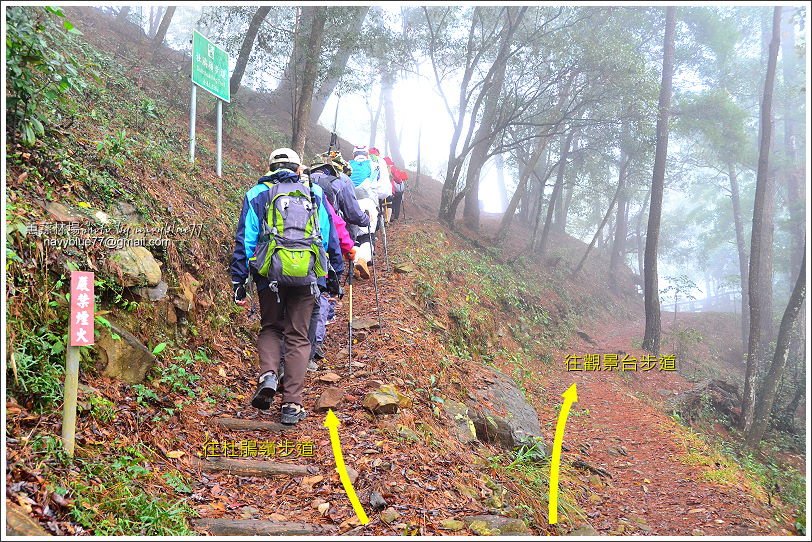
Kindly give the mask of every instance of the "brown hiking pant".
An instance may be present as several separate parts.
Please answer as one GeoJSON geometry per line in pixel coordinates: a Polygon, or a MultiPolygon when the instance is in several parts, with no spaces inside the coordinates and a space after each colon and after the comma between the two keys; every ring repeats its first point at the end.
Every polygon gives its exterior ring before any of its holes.
{"type": "Polygon", "coordinates": [[[260,360],[260,375],[270,371],[278,374],[284,344],[285,369],[284,376],[283,402],[302,404],[302,393],[311,346],[308,336],[310,321],[316,299],[308,286],[292,288],[279,287],[279,302],[276,294],[268,287],[259,292],[261,319],[261,330],[258,337],[258,348],[260,360]]]}

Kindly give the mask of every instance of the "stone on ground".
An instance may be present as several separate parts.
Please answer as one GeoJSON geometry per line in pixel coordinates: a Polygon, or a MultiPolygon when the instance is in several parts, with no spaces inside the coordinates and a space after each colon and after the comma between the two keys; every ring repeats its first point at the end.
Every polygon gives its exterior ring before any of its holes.
{"type": "Polygon", "coordinates": [[[337,387],[331,387],[324,390],[318,400],[315,407],[315,411],[326,411],[330,409],[335,409],[343,402],[344,393],[342,389],[337,387]]]}
{"type": "Polygon", "coordinates": [[[143,286],[157,286],[161,280],[161,269],[160,265],[147,248],[140,247],[129,247],[113,252],[107,260],[109,268],[116,276],[120,276],[119,283],[124,287],[143,286]]]}
{"type": "MultiPolygon", "coordinates": [[[[473,400],[469,404],[469,415],[473,421],[478,439],[484,442],[495,443],[507,449],[512,449],[518,446],[541,442],[541,429],[536,411],[510,378],[493,368],[490,375],[484,379],[482,389],[474,389],[471,395],[473,400]]],[[[545,447],[545,453],[550,452],[545,447]]]]}
{"type": "Polygon", "coordinates": [[[477,436],[475,427],[473,422],[468,415],[469,411],[467,406],[459,402],[451,400],[447,400],[441,406],[442,410],[453,425],[454,430],[453,432],[458,440],[464,444],[469,444],[477,441],[477,436]]]}
{"type": "Polygon", "coordinates": [[[518,519],[495,515],[476,515],[464,517],[463,520],[466,526],[477,534],[484,535],[520,535],[529,533],[529,529],[522,520],[518,519]]]}
{"type": "Polygon", "coordinates": [[[134,384],[143,382],[148,372],[156,361],[155,355],[132,334],[111,322],[111,328],[100,327],[100,339],[96,343],[96,347],[103,370],[104,375],[122,380],[130,384],[134,384]],[[119,336],[119,340],[113,338],[113,333],[119,336]]]}

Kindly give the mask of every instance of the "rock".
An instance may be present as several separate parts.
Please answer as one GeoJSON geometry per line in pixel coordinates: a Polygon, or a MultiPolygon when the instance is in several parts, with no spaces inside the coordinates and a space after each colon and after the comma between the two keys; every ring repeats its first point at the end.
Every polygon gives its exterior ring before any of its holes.
{"type": "Polygon", "coordinates": [[[186,272],[179,279],[180,286],[173,289],[173,302],[177,308],[184,312],[191,312],[195,304],[196,293],[199,288],[200,284],[190,273],[186,272]]]}
{"type": "Polygon", "coordinates": [[[696,528],[692,530],[691,533],[693,536],[704,536],[705,534],[703,530],[699,528],[696,528]]]}
{"type": "MultiPolygon", "coordinates": [[[[392,395],[398,398],[398,406],[401,408],[407,408],[412,406],[412,400],[408,397],[402,394],[394,385],[389,384],[385,384],[380,386],[378,391],[392,395]]],[[[401,385],[405,384],[401,379],[397,379],[394,380],[401,385]]]]}
{"type": "Polygon", "coordinates": [[[469,444],[477,441],[476,429],[473,422],[468,415],[469,408],[462,403],[451,400],[446,400],[441,406],[442,411],[453,424],[455,437],[463,444],[469,444]]]}
{"type": "Polygon", "coordinates": [[[381,520],[387,524],[391,524],[395,522],[400,516],[400,515],[394,508],[390,507],[380,513],[381,520]]]}
{"type": "Polygon", "coordinates": [[[371,507],[375,510],[380,510],[388,506],[387,502],[379,492],[374,491],[370,493],[369,499],[369,503],[371,507]]]}
{"type": "Polygon", "coordinates": [[[138,340],[135,336],[111,322],[111,330],[104,327],[100,329],[100,340],[95,344],[98,352],[104,375],[120,379],[130,384],[134,384],[143,382],[148,372],[156,361],[150,350],[138,340]],[[119,336],[118,341],[112,337],[111,331],[119,336]]]}
{"type": "Polygon", "coordinates": [[[108,265],[114,273],[120,277],[120,285],[127,287],[148,285],[149,286],[157,286],[161,280],[161,269],[159,264],[148,250],[143,247],[129,247],[115,252],[108,257],[108,265]]]}
{"type": "Polygon", "coordinates": [[[392,267],[396,273],[401,273],[405,274],[414,272],[415,270],[414,266],[409,263],[397,263],[392,267]]]}
{"type": "Polygon", "coordinates": [[[720,380],[713,379],[701,382],[688,391],[677,395],[667,402],[667,409],[678,413],[682,418],[690,423],[702,418],[706,403],[720,414],[728,417],[734,424],[738,422],[741,412],[740,408],[741,400],[737,386],[720,380]]]}
{"type": "Polygon", "coordinates": [[[369,330],[375,329],[380,327],[377,319],[362,317],[357,318],[353,318],[352,324],[352,328],[354,331],[369,330]]]}
{"type": "Polygon", "coordinates": [[[72,209],[60,203],[54,202],[46,202],[44,209],[58,222],[65,222],[69,223],[74,222],[87,222],[87,217],[72,209]]]}
{"type": "Polygon", "coordinates": [[[322,516],[326,515],[329,510],[330,506],[331,506],[329,502],[325,502],[318,505],[317,509],[322,516]]]}
{"type": "Polygon", "coordinates": [[[153,302],[162,300],[167,297],[168,288],[168,284],[162,280],[154,287],[138,287],[133,290],[136,295],[153,302]]]}
{"type": "Polygon", "coordinates": [[[53,536],[43,528],[38,521],[32,518],[22,507],[6,498],[6,533],[10,536],[19,536],[23,537],[36,536],[53,536]]]}
{"type": "Polygon", "coordinates": [[[418,442],[422,440],[419,434],[413,430],[405,426],[401,425],[398,428],[398,435],[402,437],[406,440],[412,442],[418,442]]]}
{"type": "Polygon", "coordinates": [[[121,201],[116,204],[113,215],[119,222],[133,224],[141,223],[140,217],[135,207],[129,203],[121,201]]]}
{"type": "Polygon", "coordinates": [[[396,413],[398,410],[398,397],[381,391],[375,391],[367,394],[363,401],[362,406],[375,414],[387,414],[396,413]]]}
{"type": "Polygon", "coordinates": [[[515,535],[529,534],[529,529],[522,520],[518,519],[495,515],[477,515],[461,518],[466,526],[477,534],[484,535],[490,534],[515,535]]]}
{"type": "Polygon", "coordinates": [[[337,387],[329,387],[320,396],[314,410],[322,412],[331,409],[335,409],[340,405],[343,400],[343,396],[344,394],[342,389],[337,387]]]}
{"type": "Polygon", "coordinates": [[[351,467],[347,466],[346,469],[350,482],[354,485],[357,480],[359,475],[358,471],[351,467]]]}
{"type": "Polygon", "coordinates": [[[318,380],[322,382],[333,383],[337,382],[342,379],[339,375],[333,372],[327,372],[318,376],[318,380]]]}
{"type": "Polygon", "coordinates": [[[486,384],[483,389],[473,390],[474,400],[468,404],[470,417],[475,427],[477,437],[480,441],[496,443],[508,450],[521,445],[530,445],[538,441],[544,449],[545,456],[549,454],[549,450],[541,439],[541,429],[536,411],[527,401],[523,394],[509,377],[492,368],[492,375],[484,380],[486,384]],[[493,409],[484,405],[493,405],[493,409]]]}
{"type": "Polygon", "coordinates": [[[98,211],[93,215],[97,222],[98,222],[103,225],[106,225],[110,223],[110,220],[109,215],[101,211],[98,211]]]}
{"type": "Polygon", "coordinates": [[[599,536],[599,533],[589,524],[585,524],[575,529],[566,535],[568,536],[599,536]]]}
{"type": "Polygon", "coordinates": [[[318,509],[319,507],[320,506],[326,502],[322,499],[318,498],[313,501],[312,501],[310,506],[314,509],[318,509]]]}
{"type": "Polygon", "coordinates": [[[459,520],[451,519],[445,519],[440,522],[440,529],[442,530],[457,531],[462,530],[465,526],[464,522],[459,520]]]}

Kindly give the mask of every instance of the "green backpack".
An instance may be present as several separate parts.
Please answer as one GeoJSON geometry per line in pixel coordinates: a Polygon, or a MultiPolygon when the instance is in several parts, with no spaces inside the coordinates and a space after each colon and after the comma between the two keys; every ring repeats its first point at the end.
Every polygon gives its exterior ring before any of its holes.
{"type": "Polygon", "coordinates": [[[253,255],[248,264],[260,275],[269,279],[275,290],[279,286],[310,286],[315,289],[317,277],[327,276],[327,257],[323,247],[319,227],[318,210],[310,189],[301,182],[267,183],[270,193],[266,214],[266,218],[262,223],[262,232],[253,255]]]}

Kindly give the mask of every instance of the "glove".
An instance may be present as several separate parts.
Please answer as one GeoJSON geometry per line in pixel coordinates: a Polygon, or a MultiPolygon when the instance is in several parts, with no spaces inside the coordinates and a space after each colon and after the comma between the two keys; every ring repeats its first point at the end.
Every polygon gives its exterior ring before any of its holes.
{"type": "Polygon", "coordinates": [[[233,281],[232,280],[233,296],[235,303],[240,304],[244,304],[244,301],[247,296],[246,285],[247,281],[242,283],[233,281]]]}

